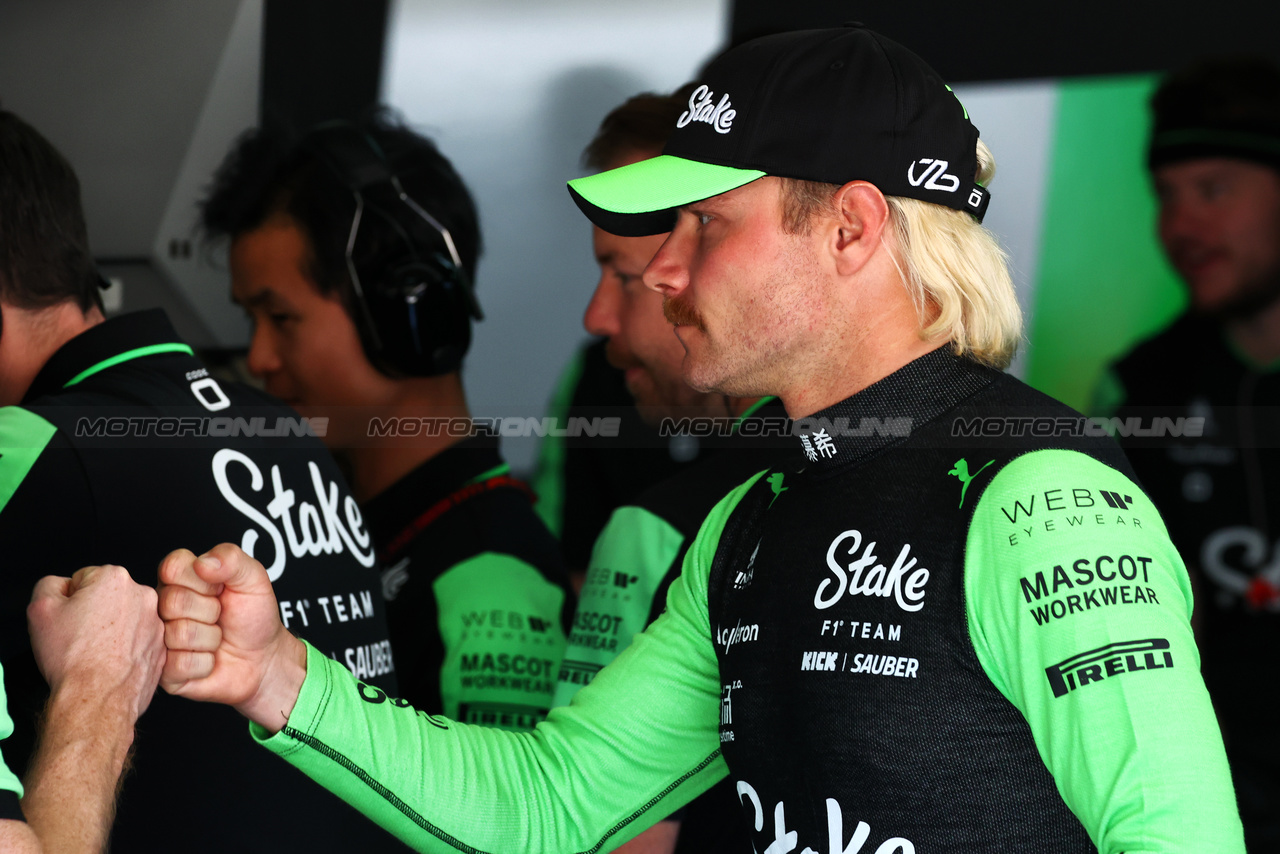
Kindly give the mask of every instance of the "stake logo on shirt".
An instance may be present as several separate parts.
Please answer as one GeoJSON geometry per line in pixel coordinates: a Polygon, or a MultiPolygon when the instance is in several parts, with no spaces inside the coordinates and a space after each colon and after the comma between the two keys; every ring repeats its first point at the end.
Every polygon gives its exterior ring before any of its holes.
{"type": "Polygon", "coordinates": [[[1219,605],[1228,607],[1242,599],[1256,610],[1280,611],[1280,547],[1273,548],[1263,533],[1254,528],[1245,526],[1232,526],[1215,531],[1205,539],[1201,548],[1201,566],[1219,589],[1217,599],[1219,605]]]}
{"type": "Polygon", "coordinates": [[[250,557],[255,557],[255,547],[264,531],[272,544],[272,562],[266,567],[269,580],[275,582],[284,571],[287,554],[296,559],[348,551],[365,567],[372,567],[376,559],[370,536],[354,499],[349,495],[343,497],[337,481],[324,482],[321,471],[314,462],[307,462],[315,504],[305,500],[298,501],[293,488],[285,488],[279,465],[271,465],[270,477],[273,496],[264,513],[235,491],[227,473],[233,464],[245,469],[250,479],[249,488],[255,493],[262,492],[266,485],[262,471],[250,457],[240,451],[223,448],[212,457],[212,472],[215,483],[224,500],[256,525],[244,531],[240,546],[250,557]],[[338,512],[340,501],[344,512],[338,512]],[[296,524],[293,512],[296,506],[296,524]]]}
{"type": "Polygon", "coordinates": [[[832,584],[832,578],[824,578],[818,586],[814,599],[815,609],[824,610],[836,604],[845,594],[886,597],[893,596],[901,609],[912,612],[922,609],[925,595],[924,585],[929,581],[930,571],[923,567],[916,567],[917,560],[909,555],[911,545],[903,545],[891,567],[887,568],[875,553],[877,542],[871,541],[862,547],[863,537],[858,530],[846,530],[836,537],[827,549],[826,562],[835,579],[835,588],[828,597],[823,595],[832,584]],[[862,555],[842,567],[836,555],[848,543],[842,554],[853,556],[861,547],[862,555]]]}
{"type": "MultiPolygon", "coordinates": [[[[737,794],[755,831],[765,833],[770,845],[763,850],[768,854],[776,852],[793,852],[800,848],[799,831],[787,829],[785,802],[779,801],[772,811],[772,828],[765,830],[766,813],[757,790],[745,780],[739,780],[736,785],[737,794]]],[[[856,854],[863,851],[871,836],[872,829],[866,821],[856,821],[846,845],[843,808],[836,799],[826,797],[828,854],[856,854]]],[[[910,840],[900,837],[894,837],[881,842],[874,850],[874,854],[915,854],[916,848],[910,840]]],[[[805,846],[802,852],[818,853],[811,847],[805,846]]]]}

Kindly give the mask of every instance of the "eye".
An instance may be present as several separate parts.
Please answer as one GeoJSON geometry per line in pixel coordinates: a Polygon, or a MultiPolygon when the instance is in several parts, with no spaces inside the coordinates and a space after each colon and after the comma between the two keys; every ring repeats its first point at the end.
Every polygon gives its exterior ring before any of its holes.
{"type": "Polygon", "coordinates": [[[709,214],[700,213],[696,214],[698,221],[700,225],[705,226],[711,222],[715,218],[709,214]]]}
{"type": "Polygon", "coordinates": [[[1204,196],[1208,199],[1217,199],[1223,197],[1228,192],[1229,188],[1228,182],[1222,179],[1216,179],[1208,182],[1204,185],[1203,192],[1204,196]]]}

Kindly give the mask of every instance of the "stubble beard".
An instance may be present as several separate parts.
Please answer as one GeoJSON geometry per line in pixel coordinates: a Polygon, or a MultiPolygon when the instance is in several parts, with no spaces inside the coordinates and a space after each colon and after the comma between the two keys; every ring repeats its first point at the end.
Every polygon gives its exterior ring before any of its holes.
{"type": "Polygon", "coordinates": [[[1220,304],[1201,308],[1193,304],[1194,310],[1202,315],[1221,322],[1247,321],[1256,317],[1280,302],[1280,264],[1276,268],[1248,282],[1235,294],[1220,304]]]}
{"type": "Polygon", "coordinates": [[[694,343],[699,355],[695,361],[688,345],[682,371],[686,383],[699,391],[718,393],[733,397],[755,397],[778,394],[788,373],[800,366],[803,356],[796,351],[796,345],[804,336],[802,328],[792,326],[795,315],[804,316],[809,310],[800,304],[810,296],[802,293],[810,276],[801,258],[793,255],[772,282],[761,289],[761,297],[754,302],[754,310],[770,312],[763,322],[752,323],[749,317],[721,319],[719,335],[708,332],[704,324],[694,336],[702,339],[694,343]]]}

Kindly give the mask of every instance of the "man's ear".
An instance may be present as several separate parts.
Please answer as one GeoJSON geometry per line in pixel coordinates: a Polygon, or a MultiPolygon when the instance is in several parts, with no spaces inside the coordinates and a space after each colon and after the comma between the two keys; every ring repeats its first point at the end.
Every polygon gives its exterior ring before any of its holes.
{"type": "Polygon", "coordinates": [[[875,253],[883,248],[881,238],[888,225],[889,214],[888,203],[878,188],[866,181],[854,181],[841,186],[832,199],[835,219],[830,245],[836,262],[837,271],[844,276],[857,273],[875,253]]]}

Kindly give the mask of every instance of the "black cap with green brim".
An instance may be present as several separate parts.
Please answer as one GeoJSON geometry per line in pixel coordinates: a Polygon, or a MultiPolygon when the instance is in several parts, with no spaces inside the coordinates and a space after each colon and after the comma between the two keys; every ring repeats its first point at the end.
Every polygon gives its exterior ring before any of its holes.
{"type": "Polygon", "coordinates": [[[1280,169],[1280,66],[1265,58],[1241,56],[1206,59],[1175,72],[1162,81],[1151,101],[1154,121],[1148,151],[1148,167],[1153,169],[1190,160],[1213,158],[1243,159],[1280,169]]]}
{"type": "Polygon", "coordinates": [[[989,203],[989,192],[975,182],[977,132],[964,108],[938,75],[914,53],[859,24],[842,28],[791,32],[754,40],[732,50],[711,64],[691,96],[661,156],[569,182],[570,195],[588,218],[603,230],[626,237],[656,234],[671,230],[678,207],[730,191],[766,175],[838,184],[861,179],[876,185],[885,194],[924,200],[971,213],[980,221],[989,203]]]}

